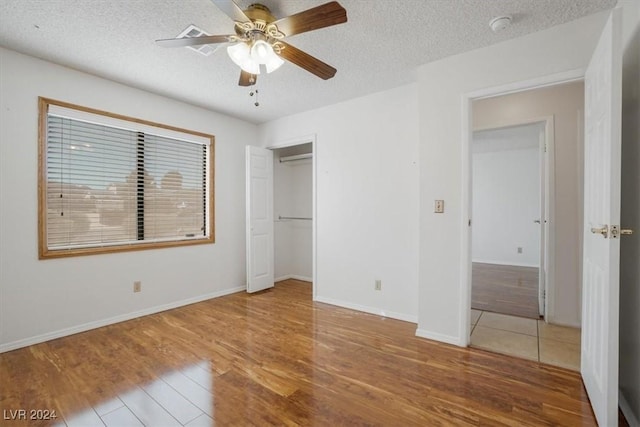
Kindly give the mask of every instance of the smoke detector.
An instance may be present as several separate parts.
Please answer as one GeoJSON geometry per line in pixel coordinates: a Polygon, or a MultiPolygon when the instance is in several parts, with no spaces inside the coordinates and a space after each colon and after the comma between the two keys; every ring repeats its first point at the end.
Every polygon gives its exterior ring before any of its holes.
{"type": "Polygon", "coordinates": [[[489,24],[490,27],[494,33],[498,33],[504,30],[508,27],[510,26],[512,19],[510,16],[499,16],[501,17],[496,17],[491,20],[489,24]]]}

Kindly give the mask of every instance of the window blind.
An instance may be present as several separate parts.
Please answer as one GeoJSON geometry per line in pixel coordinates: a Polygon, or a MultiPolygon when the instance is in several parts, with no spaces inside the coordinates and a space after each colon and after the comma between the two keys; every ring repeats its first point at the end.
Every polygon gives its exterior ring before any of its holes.
{"type": "Polygon", "coordinates": [[[111,117],[105,117],[106,124],[99,123],[102,116],[79,111],[78,117],[69,117],[68,111],[52,109],[47,113],[46,128],[46,246],[49,251],[205,239],[211,235],[208,225],[209,187],[208,165],[211,147],[196,135],[185,134],[182,140],[179,132],[133,123],[123,126],[111,117]]]}

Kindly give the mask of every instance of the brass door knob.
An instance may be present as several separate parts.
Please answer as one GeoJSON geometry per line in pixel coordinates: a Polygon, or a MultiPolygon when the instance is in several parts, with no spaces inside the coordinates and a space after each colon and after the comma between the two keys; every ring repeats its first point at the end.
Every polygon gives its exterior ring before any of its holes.
{"type": "Polygon", "coordinates": [[[632,235],[634,230],[630,229],[622,229],[618,226],[617,225],[613,225],[612,227],[611,225],[611,236],[614,240],[615,239],[619,238],[619,236],[624,235],[632,235]]]}

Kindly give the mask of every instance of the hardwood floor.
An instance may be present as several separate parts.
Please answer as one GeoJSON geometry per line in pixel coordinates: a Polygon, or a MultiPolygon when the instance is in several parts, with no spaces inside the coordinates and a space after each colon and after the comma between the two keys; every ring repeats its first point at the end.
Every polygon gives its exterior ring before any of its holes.
{"type": "Polygon", "coordinates": [[[472,264],[472,302],[471,307],[474,309],[537,319],[539,318],[538,295],[538,268],[511,266],[477,263],[472,264]]]}
{"type": "Polygon", "coordinates": [[[528,426],[550,425],[571,426],[596,425],[578,372],[472,349],[459,348],[415,337],[416,325],[311,301],[311,285],[290,279],[258,294],[239,293],[1,354],[0,359],[0,408],[4,416],[1,425],[139,425],[351,425],[420,426],[455,425],[528,426]],[[18,410],[55,410],[58,418],[52,422],[5,419],[18,410]]]}

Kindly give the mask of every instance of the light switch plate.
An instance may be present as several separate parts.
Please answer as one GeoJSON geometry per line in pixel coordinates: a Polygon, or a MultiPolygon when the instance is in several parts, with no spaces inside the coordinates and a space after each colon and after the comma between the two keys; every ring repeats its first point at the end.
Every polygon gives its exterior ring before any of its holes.
{"type": "Polygon", "coordinates": [[[435,207],[434,212],[437,213],[443,213],[444,211],[444,200],[435,200],[435,207]]]}

